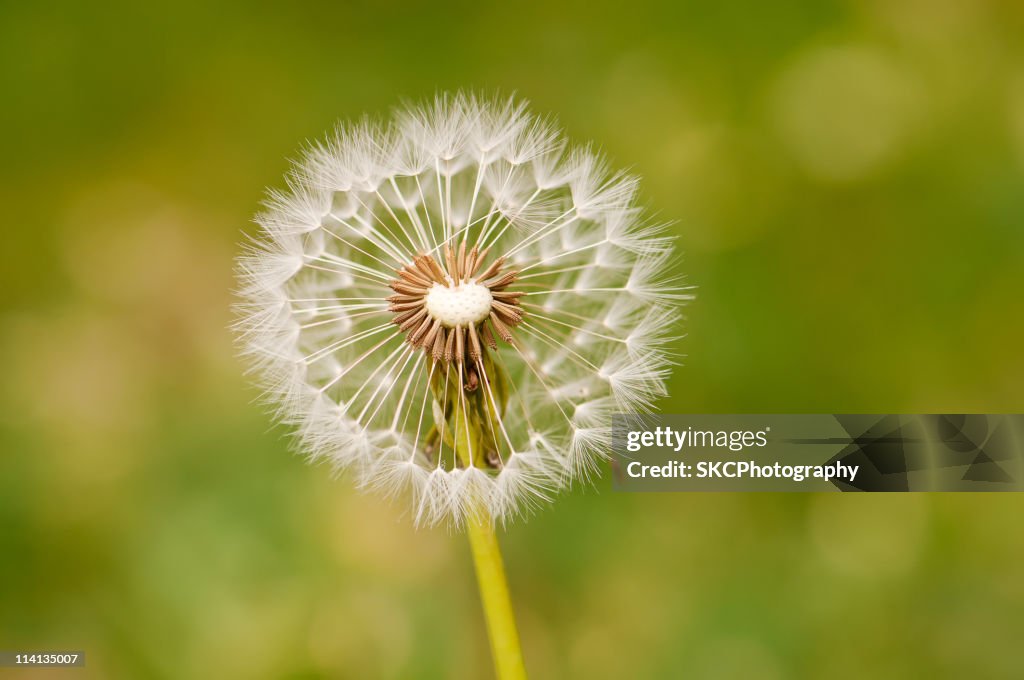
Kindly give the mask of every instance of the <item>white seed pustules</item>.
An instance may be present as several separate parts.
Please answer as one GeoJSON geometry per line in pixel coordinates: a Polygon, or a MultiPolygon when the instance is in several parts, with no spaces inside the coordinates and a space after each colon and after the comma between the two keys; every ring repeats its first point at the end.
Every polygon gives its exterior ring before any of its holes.
{"type": "Polygon", "coordinates": [[[426,295],[425,302],[428,314],[447,328],[478,324],[490,315],[493,298],[489,288],[472,280],[464,283],[444,285],[435,282],[426,295]]]}

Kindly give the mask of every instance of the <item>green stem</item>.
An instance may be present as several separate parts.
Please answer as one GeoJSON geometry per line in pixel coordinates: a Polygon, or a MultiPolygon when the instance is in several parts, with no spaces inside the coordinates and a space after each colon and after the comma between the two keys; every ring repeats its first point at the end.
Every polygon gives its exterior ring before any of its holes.
{"type": "Polygon", "coordinates": [[[497,678],[501,680],[525,680],[526,674],[501,553],[491,518],[480,518],[467,521],[468,531],[491,647],[497,678]]]}
{"type": "MultiPolygon", "coordinates": [[[[526,674],[512,605],[502,557],[495,530],[493,519],[485,507],[478,507],[467,520],[467,527],[496,674],[498,680],[526,680],[526,674]]],[[[454,418],[455,444],[456,452],[465,467],[476,465],[473,452],[479,453],[482,442],[480,425],[473,416],[475,409],[463,407],[467,400],[464,394],[455,400],[454,418]]]]}

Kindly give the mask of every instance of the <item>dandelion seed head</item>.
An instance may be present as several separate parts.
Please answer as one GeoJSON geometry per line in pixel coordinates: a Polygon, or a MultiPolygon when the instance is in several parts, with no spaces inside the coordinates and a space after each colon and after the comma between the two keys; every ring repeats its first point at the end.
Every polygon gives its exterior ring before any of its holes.
{"type": "Polygon", "coordinates": [[[261,229],[239,258],[238,332],[242,351],[278,418],[296,429],[299,448],[311,459],[354,474],[359,487],[407,499],[416,523],[461,522],[480,511],[502,521],[533,511],[574,481],[591,476],[608,452],[612,412],[643,413],[662,395],[670,363],[667,353],[686,292],[669,273],[672,241],[635,206],[637,178],[609,170],[606,161],[589,147],[572,148],[551,122],[532,115],[523,101],[452,94],[399,110],[391,123],[362,122],[341,126],[327,140],[310,145],[287,178],[285,190],[270,192],[257,221],[261,229]],[[470,450],[455,451],[460,436],[470,450]]]}

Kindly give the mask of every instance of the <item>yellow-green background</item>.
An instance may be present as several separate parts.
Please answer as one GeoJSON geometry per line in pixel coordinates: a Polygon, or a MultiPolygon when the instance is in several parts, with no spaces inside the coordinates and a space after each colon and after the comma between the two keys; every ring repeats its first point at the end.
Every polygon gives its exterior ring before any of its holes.
{"type": "MultiPolygon", "coordinates": [[[[233,255],[266,186],[278,183],[297,147],[344,119],[458,86],[518,93],[580,140],[596,140],[615,162],[645,177],[643,199],[662,217],[674,220],[690,282],[698,286],[665,412],[1013,412],[1024,410],[1024,6],[1014,1],[919,0],[734,2],[360,3],[216,3],[188,0],[174,3],[3,3],[0,13],[0,312],[0,648],[85,649],[88,667],[38,678],[483,678],[490,664],[465,538],[442,529],[414,531],[401,512],[292,456],[241,375],[229,334],[233,255]]],[[[528,664],[536,678],[1024,678],[1024,495],[622,495],[611,492],[606,479],[511,527],[504,540],[528,664]]]]}

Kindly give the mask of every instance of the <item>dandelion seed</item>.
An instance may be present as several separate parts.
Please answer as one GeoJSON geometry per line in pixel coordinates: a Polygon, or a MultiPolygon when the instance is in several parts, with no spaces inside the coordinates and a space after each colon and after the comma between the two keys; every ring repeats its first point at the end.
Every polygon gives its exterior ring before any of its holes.
{"type": "Polygon", "coordinates": [[[549,500],[557,490],[591,473],[608,449],[612,411],[643,412],[662,394],[670,360],[665,353],[685,290],[666,274],[672,241],[635,206],[636,178],[608,171],[604,160],[588,148],[570,149],[553,126],[530,115],[522,102],[455,94],[400,111],[393,124],[363,123],[340,127],[328,141],[310,147],[288,179],[288,191],[272,192],[258,222],[263,229],[238,262],[241,294],[239,330],[243,349],[281,419],[296,426],[302,448],[311,457],[354,472],[361,486],[409,497],[417,523],[464,522],[477,508],[502,521],[549,500]],[[457,452],[460,436],[471,455],[457,452]]]}

